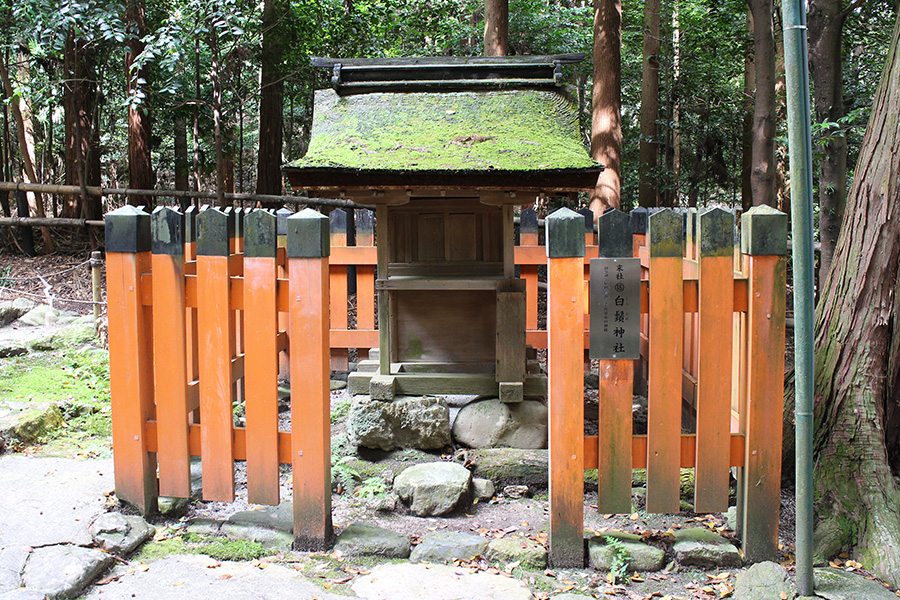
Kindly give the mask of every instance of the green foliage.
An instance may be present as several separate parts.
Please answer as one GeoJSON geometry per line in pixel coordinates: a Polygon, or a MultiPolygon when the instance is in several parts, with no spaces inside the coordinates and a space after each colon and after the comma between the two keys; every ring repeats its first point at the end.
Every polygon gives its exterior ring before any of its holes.
{"type": "Polygon", "coordinates": [[[225,538],[214,538],[206,542],[200,543],[196,548],[196,552],[207,555],[218,560],[235,561],[245,561],[258,559],[273,553],[268,550],[260,543],[238,539],[232,540],[225,538]]]}
{"type": "Polygon", "coordinates": [[[615,584],[625,580],[628,564],[628,554],[621,540],[615,537],[609,536],[604,536],[603,538],[606,545],[611,551],[610,569],[607,578],[610,583],[615,584]]]}

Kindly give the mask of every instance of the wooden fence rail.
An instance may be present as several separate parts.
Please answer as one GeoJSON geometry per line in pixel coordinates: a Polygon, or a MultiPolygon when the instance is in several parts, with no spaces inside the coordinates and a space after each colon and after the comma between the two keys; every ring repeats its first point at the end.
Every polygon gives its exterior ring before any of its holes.
{"type": "MultiPolygon", "coordinates": [[[[728,506],[730,468],[739,468],[738,512],[746,559],[772,559],[777,549],[784,352],[786,215],[761,206],[742,216],[741,250],[735,250],[734,214],[718,209],[682,214],[670,210],[604,214],[595,233],[582,213],[556,212],[545,220],[549,247],[541,244],[535,212],[522,210],[515,262],[526,285],[526,340],[534,348],[549,348],[551,558],[556,565],[582,564],[582,470],[599,468],[599,512],[630,512],[631,469],[647,468],[649,512],[679,512],[680,468],[695,468],[695,510],[720,512],[728,506]],[[634,256],[641,260],[641,359],[600,361],[599,436],[584,436],[581,377],[589,346],[589,263],[597,257],[634,256]],[[632,433],[632,390],[646,392],[649,408],[647,434],[632,433]],[[540,322],[542,300],[546,300],[547,327],[540,322]],[[546,276],[546,297],[539,280],[546,276]]],[[[205,500],[231,500],[234,495],[234,460],[247,460],[249,501],[262,504],[279,503],[278,464],[293,464],[295,536],[300,547],[323,548],[331,538],[330,509],[329,368],[347,369],[352,349],[361,360],[377,345],[375,220],[371,210],[355,210],[355,245],[348,234],[349,214],[335,210],[328,218],[310,209],[301,212],[158,208],[151,215],[129,205],[106,215],[111,381],[117,495],[146,513],[155,510],[157,495],[188,496],[190,456],[202,457],[205,500]],[[292,422],[305,425],[290,432],[278,430],[277,373],[291,371],[292,422]],[[233,402],[246,402],[246,428],[233,424],[233,402]]]]}

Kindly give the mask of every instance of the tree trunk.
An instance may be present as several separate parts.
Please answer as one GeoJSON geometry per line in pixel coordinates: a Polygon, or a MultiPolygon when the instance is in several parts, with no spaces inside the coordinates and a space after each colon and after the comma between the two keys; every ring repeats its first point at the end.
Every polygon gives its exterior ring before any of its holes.
{"type": "Polygon", "coordinates": [[[190,189],[189,178],[190,167],[189,166],[187,136],[187,123],[184,113],[178,112],[174,118],[174,170],[175,179],[174,181],[175,189],[185,191],[190,189]]]}
{"type": "MultiPolygon", "coordinates": [[[[140,81],[147,79],[146,70],[137,68],[134,64],[134,59],[144,51],[144,44],[141,39],[145,32],[145,17],[143,0],[132,0],[127,4],[125,19],[135,37],[128,40],[125,55],[125,64],[127,95],[129,99],[128,112],[128,129],[129,133],[128,154],[130,183],[129,187],[133,189],[153,189],[154,185],[151,158],[151,136],[150,119],[140,81]]],[[[150,207],[155,203],[152,196],[128,196],[127,202],[135,206],[142,205],[150,207]]]]}
{"type": "MultiPolygon", "coordinates": [[[[841,51],[842,31],[846,15],[842,10],[842,0],[811,0],[809,7],[809,59],[816,121],[837,123],[845,114],[842,79],[843,70],[841,51]]],[[[821,146],[822,154],[819,173],[819,234],[821,246],[820,279],[824,279],[829,272],[837,238],[843,218],[846,200],[848,147],[845,133],[840,127],[830,128],[821,146]]]]}
{"type": "Polygon", "coordinates": [[[215,157],[216,165],[216,184],[217,206],[224,208],[227,204],[225,198],[225,184],[226,186],[224,151],[222,111],[221,63],[218,42],[217,33],[214,29],[209,38],[209,45],[211,53],[211,69],[210,73],[212,88],[215,157]]]}
{"type": "Polygon", "coordinates": [[[900,188],[895,181],[900,168],[900,54],[900,19],[899,15],[866,132],[830,272],[824,283],[817,311],[816,352],[816,511],[820,521],[816,532],[817,553],[827,558],[846,550],[870,570],[893,585],[900,585],[900,487],[896,478],[900,464],[900,340],[900,302],[896,299],[900,277],[900,188]]]}
{"type": "Polygon", "coordinates": [[[508,52],[508,0],[485,0],[484,56],[506,56],[508,52]]]}
{"type": "Polygon", "coordinates": [[[775,65],[775,50],[773,16],[773,0],[748,0],[753,19],[754,62],[756,90],[752,128],[752,166],[750,180],[753,206],[764,204],[775,207],[776,202],[775,127],[775,108],[776,104],[775,87],[776,74],[775,65]]]}
{"type": "MultiPolygon", "coordinates": [[[[753,207],[752,197],[752,187],[751,183],[753,163],[753,115],[755,83],[755,69],[752,48],[747,48],[744,66],[744,114],[742,132],[742,168],[741,187],[742,209],[745,213],[753,207]]],[[[746,20],[748,31],[753,32],[753,20],[752,13],[748,10],[746,20]]]]}
{"type": "Polygon", "coordinates": [[[621,27],[622,12],[621,0],[594,0],[594,27],[591,157],[602,164],[604,168],[599,177],[589,205],[596,221],[607,208],[619,208],[621,201],[621,154],[622,140],[621,117],[621,27]]]}
{"type": "MultiPolygon", "coordinates": [[[[65,115],[65,185],[88,186],[87,165],[92,164],[91,151],[97,95],[97,79],[94,72],[93,57],[88,49],[82,48],[82,41],[75,38],[74,32],[70,32],[67,37],[64,52],[64,69],[65,77],[63,102],[65,115]]],[[[72,218],[83,218],[85,199],[80,196],[71,195],[65,198],[60,216],[72,218]]]]}
{"type": "MultiPolygon", "coordinates": [[[[17,127],[16,127],[22,160],[22,167],[25,183],[41,183],[36,174],[35,164],[35,150],[31,112],[24,98],[14,92],[9,73],[4,62],[0,60],[0,76],[6,95],[10,100],[10,104],[17,127]]],[[[35,216],[41,218],[45,217],[43,196],[39,193],[29,193],[30,210],[34,212],[35,216]]],[[[45,255],[53,252],[53,244],[48,227],[41,227],[45,255]]]]}
{"type": "Polygon", "coordinates": [[[659,89],[660,14],[660,0],[646,0],[644,6],[643,51],[643,71],[642,80],[639,153],[640,158],[639,175],[639,205],[646,207],[658,206],[658,186],[656,180],[658,149],[659,89]]]}
{"type": "Polygon", "coordinates": [[[286,3],[280,0],[266,0],[262,18],[263,26],[260,104],[260,127],[256,190],[257,194],[278,195],[283,194],[283,186],[281,170],[283,151],[283,132],[284,88],[282,68],[283,60],[283,31],[286,27],[285,21],[288,10],[286,3]]]}

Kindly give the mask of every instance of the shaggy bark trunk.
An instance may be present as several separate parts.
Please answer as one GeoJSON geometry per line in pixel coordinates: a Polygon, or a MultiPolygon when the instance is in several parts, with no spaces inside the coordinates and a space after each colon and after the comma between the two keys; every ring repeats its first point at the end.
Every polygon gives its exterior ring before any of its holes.
{"type": "Polygon", "coordinates": [[[775,87],[776,78],[774,29],[773,20],[773,0],[748,0],[753,19],[754,60],[756,89],[752,130],[752,144],[751,193],[754,206],[763,204],[775,207],[776,202],[775,129],[775,108],[776,104],[775,87]]]}
{"type": "MultiPolygon", "coordinates": [[[[65,137],[66,141],[65,158],[65,184],[78,186],[89,185],[86,166],[93,163],[91,153],[96,107],[97,87],[93,64],[93,57],[86,49],[82,48],[82,42],[75,37],[74,33],[70,32],[66,41],[64,55],[64,68],[65,78],[63,103],[65,111],[65,137]]],[[[72,218],[83,218],[86,199],[79,196],[71,195],[64,198],[61,216],[72,218]]]]}
{"type": "MultiPolygon", "coordinates": [[[[128,40],[125,56],[125,64],[127,88],[127,95],[131,101],[128,107],[128,125],[129,135],[128,154],[130,187],[134,189],[152,189],[154,184],[151,160],[151,138],[150,120],[141,89],[143,84],[138,81],[147,79],[145,71],[134,66],[135,58],[143,52],[144,44],[141,39],[144,35],[145,23],[143,0],[133,0],[126,6],[126,22],[130,24],[135,36],[128,40]]],[[[128,204],[152,207],[154,203],[152,195],[128,196],[128,204]]]]}
{"type": "Polygon", "coordinates": [[[658,205],[658,187],[655,179],[658,153],[657,146],[659,107],[660,4],[659,0],[646,0],[644,6],[643,49],[643,63],[640,128],[641,133],[639,147],[640,164],[639,169],[639,206],[649,207],[658,205]]]}
{"type": "Polygon", "coordinates": [[[621,0],[594,0],[594,36],[593,59],[592,117],[591,156],[604,166],[593,192],[590,205],[595,220],[608,208],[620,208],[621,182],[620,178],[622,137],[621,122],[621,25],[622,11],[621,0]]]}
{"type": "MultiPolygon", "coordinates": [[[[818,122],[837,122],[846,115],[843,96],[841,44],[843,27],[846,15],[842,10],[842,0],[811,0],[809,7],[809,57],[815,116],[818,122]]],[[[822,154],[819,171],[819,233],[821,244],[820,278],[824,279],[829,272],[837,238],[843,217],[846,200],[848,147],[844,131],[839,128],[830,131],[821,146],[822,154]]]]}
{"type": "Polygon", "coordinates": [[[860,563],[893,585],[900,585],[900,487],[896,478],[900,456],[900,328],[898,324],[900,281],[900,189],[895,180],[900,167],[900,22],[898,18],[860,155],[830,274],[825,280],[817,313],[816,358],[816,509],[819,520],[816,533],[817,553],[827,558],[843,551],[851,552],[860,563]]]}
{"type": "Polygon", "coordinates": [[[486,0],[485,5],[484,56],[506,56],[508,52],[508,0],[486,0]]]}
{"type": "Polygon", "coordinates": [[[263,31],[261,77],[259,153],[257,167],[256,193],[268,195],[281,195],[283,186],[281,172],[283,145],[284,86],[281,66],[283,61],[281,36],[282,24],[287,12],[287,6],[278,0],[266,0],[263,16],[263,31]]]}

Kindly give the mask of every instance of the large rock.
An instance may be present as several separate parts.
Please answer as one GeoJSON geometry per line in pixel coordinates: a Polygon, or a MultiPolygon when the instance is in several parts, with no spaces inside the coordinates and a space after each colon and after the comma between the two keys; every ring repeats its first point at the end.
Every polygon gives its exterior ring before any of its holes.
{"type": "Polygon", "coordinates": [[[353,398],[348,419],[348,437],[352,445],[388,451],[398,448],[439,449],[448,445],[451,441],[448,408],[444,399],[431,396],[402,396],[388,402],[373,400],[369,395],[358,395],[353,398]]]}
{"type": "Polygon", "coordinates": [[[735,585],[734,594],[735,600],[783,600],[783,598],[794,598],[796,591],[795,587],[786,570],[779,564],[772,562],[762,562],[753,565],[738,575],[735,585]]]}
{"type": "Polygon", "coordinates": [[[737,567],[742,566],[742,559],[736,547],[724,538],[707,529],[699,528],[690,528],[674,531],[676,541],[673,548],[675,556],[679,563],[685,566],[696,566],[704,568],[737,567]]]}
{"type": "Polygon", "coordinates": [[[6,547],[0,549],[0,594],[21,587],[21,574],[28,557],[28,552],[23,547],[6,547]]]}
{"type": "Polygon", "coordinates": [[[55,350],[78,347],[95,341],[97,336],[95,326],[92,324],[76,321],[68,325],[53,331],[48,335],[33,341],[30,344],[31,349],[39,351],[55,350]]]}
{"type": "Polygon", "coordinates": [[[508,563],[519,563],[520,567],[536,569],[547,567],[547,549],[538,542],[522,536],[507,536],[502,538],[491,540],[488,545],[487,556],[490,560],[500,561],[508,563]]]}
{"type": "Polygon", "coordinates": [[[287,500],[282,502],[277,506],[264,506],[254,510],[243,511],[236,513],[229,517],[228,522],[237,524],[257,526],[284,532],[287,533],[292,533],[293,529],[293,507],[292,502],[287,500]]]}
{"type": "Polygon", "coordinates": [[[56,324],[60,316],[60,311],[45,304],[39,304],[18,319],[19,323],[31,326],[47,326],[56,324]]]}
{"type": "Polygon", "coordinates": [[[589,564],[592,568],[603,571],[611,570],[616,559],[617,552],[623,552],[627,571],[659,571],[665,566],[665,552],[661,549],[649,545],[642,542],[640,536],[618,532],[610,532],[605,535],[591,538],[588,543],[589,564]],[[613,538],[618,540],[618,544],[612,546],[606,538],[613,538]],[[622,550],[617,550],[616,545],[622,550]]]}
{"type": "Polygon", "coordinates": [[[13,440],[24,443],[31,443],[37,440],[42,436],[62,425],[62,416],[57,405],[53,403],[32,401],[21,402],[17,401],[0,402],[0,451],[13,440]]]}
{"type": "Polygon", "coordinates": [[[153,536],[155,532],[155,528],[148,524],[142,517],[133,515],[123,515],[119,513],[110,512],[101,515],[94,520],[89,529],[96,545],[107,551],[120,556],[128,555],[153,536]]]}
{"type": "Polygon", "coordinates": [[[355,556],[372,555],[387,558],[409,558],[411,549],[411,543],[407,537],[383,528],[364,523],[353,523],[343,530],[336,539],[334,550],[348,556],[355,556]]]}
{"type": "Polygon", "coordinates": [[[4,327],[9,324],[18,319],[29,311],[35,307],[35,303],[24,298],[17,298],[15,300],[0,302],[0,327],[4,327]]]}
{"type": "Polygon", "coordinates": [[[463,533],[444,531],[428,533],[423,539],[412,551],[409,559],[414,562],[422,562],[450,564],[457,560],[469,561],[475,557],[484,555],[488,546],[488,540],[481,537],[463,533]]]}
{"type": "Polygon", "coordinates": [[[473,448],[496,447],[529,448],[547,448],[547,407],[543,402],[531,400],[515,403],[505,403],[496,398],[485,398],[469,403],[460,410],[453,424],[452,431],[454,438],[459,444],[473,448]]]}
{"type": "Polygon", "coordinates": [[[22,580],[25,587],[43,592],[50,599],[77,597],[80,592],[110,566],[113,561],[112,556],[95,549],[66,545],[55,545],[35,549],[31,554],[24,569],[22,580]]]}
{"type": "Polygon", "coordinates": [[[451,512],[469,495],[471,473],[460,464],[449,462],[433,462],[410,466],[394,478],[393,488],[399,497],[410,506],[411,511],[418,516],[432,516],[441,515],[451,512]]]}
{"type": "Polygon", "coordinates": [[[6,358],[24,355],[28,353],[28,348],[20,342],[15,340],[0,340],[0,358],[6,358]]]}
{"type": "Polygon", "coordinates": [[[238,539],[261,544],[265,548],[273,552],[283,552],[288,551],[292,548],[293,540],[292,534],[277,530],[253,525],[232,523],[226,522],[221,525],[220,533],[225,535],[232,540],[238,539]]]}
{"type": "Polygon", "coordinates": [[[836,569],[830,568],[819,568],[814,570],[815,591],[818,596],[827,600],[895,600],[897,596],[876,581],[867,579],[859,574],[836,569]]]}
{"type": "Polygon", "coordinates": [[[393,600],[458,600],[463,598],[482,600],[530,600],[534,597],[521,581],[497,574],[460,572],[458,568],[450,566],[401,563],[378,565],[369,574],[357,578],[352,587],[353,592],[359,597],[365,600],[378,600],[386,598],[393,600]]]}
{"type": "Polygon", "coordinates": [[[474,463],[473,476],[492,480],[499,486],[510,484],[524,484],[534,488],[548,488],[548,450],[538,449],[485,448],[469,454],[474,463]]]}

